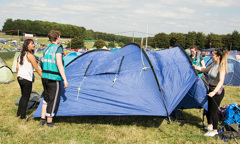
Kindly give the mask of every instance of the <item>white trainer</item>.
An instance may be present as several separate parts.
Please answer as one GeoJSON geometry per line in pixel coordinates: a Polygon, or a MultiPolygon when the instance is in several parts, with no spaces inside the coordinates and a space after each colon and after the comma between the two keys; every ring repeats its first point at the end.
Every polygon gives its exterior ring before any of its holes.
{"type": "Polygon", "coordinates": [[[210,131],[206,133],[205,132],[205,136],[211,136],[212,137],[218,134],[219,133],[212,132],[214,131],[210,131]]]}
{"type": "Polygon", "coordinates": [[[213,129],[213,127],[204,126],[206,127],[200,129],[205,130],[212,131],[213,129]]]}

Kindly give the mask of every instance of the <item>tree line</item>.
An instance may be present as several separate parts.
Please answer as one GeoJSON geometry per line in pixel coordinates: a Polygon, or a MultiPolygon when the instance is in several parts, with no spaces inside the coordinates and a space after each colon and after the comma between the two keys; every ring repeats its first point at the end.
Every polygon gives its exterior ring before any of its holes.
{"type": "MultiPolygon", "coordinates": [[[[112,34],[101,32],[95,32],[92,30],[86,30],[86,28],[78,26],[67,24],[61,24],[54,22],[43,21],[35,20],[36,21],[16,19],[18,20],[7,19],[3,26],[2,31],[6,31],[7,34],[18,35],[18,29],[19,31],[19,35],[23,35],[25,33],[31,33],[35,34],[39,36],[47,36],[48,32],[53,29],[61,32],[61,37],[70,38],[74,38],[78,37],[78,42],[80,36],[80,39],[89,40],[97,40],[101,39],[101,40],[126,44],[132,42],[133,42],[133,38],[131,37],[124,36],[112,34]]],[[[192,45],[197,45],[199,49],[203,49],[212,47],[219,48],[225,48],[237,50],[240,50],[240,33],[235,30],[230,34],[225,34],[221,35],[212,33],[206,35],[202,32],[197,32],[193,31],[186,34],[182,33],[177,33],[173,32],[169,34],[163,33],[159,33],[152,37],[148,37],[148,46],[155,48],[167,48],[171,45],[179,45],[184,48],[188,48],[192,45]]],[[[134,38],[134,43],[135,42],[140,44],[142,39],[143,38],[134,38]]]]}

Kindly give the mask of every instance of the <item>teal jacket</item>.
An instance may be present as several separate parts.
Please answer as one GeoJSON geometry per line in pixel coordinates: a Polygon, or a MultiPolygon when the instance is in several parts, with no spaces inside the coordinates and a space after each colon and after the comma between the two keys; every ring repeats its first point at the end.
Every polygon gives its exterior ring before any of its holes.
{"type": "MultiPolygon", "coordinates": [[[[51,44],[53,43],[49,44],[47,48],[45,49],[44,54],[43,67],[42,74],[42,78],[45,78],[58,81],[63,81],[63,80],[58,69],[56,61],[56,55],[59,48],[62,48],[60,44],[60,46],[55,44],[51,44]]],[[[65,66],[64,69],[65,71],[65,66]]]]}
{"type": "MultiPolygon", "coordinates": [[[[201,59],[200,55],[197,55],[197,57],[196,55],[192,61],[192,65],[193,64],[197,66],[201,66],[201,59]]],[[[202,77],[203,73],[198,74],[200,76],[198,77],[202,77]]],[[[201,72],[199,71],[197,71],[197,73],[201,72]]]]}

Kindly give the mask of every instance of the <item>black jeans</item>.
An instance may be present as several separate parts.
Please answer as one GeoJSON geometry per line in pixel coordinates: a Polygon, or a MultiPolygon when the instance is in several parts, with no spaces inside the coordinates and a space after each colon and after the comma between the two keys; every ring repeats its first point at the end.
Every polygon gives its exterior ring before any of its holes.
{"type": "MultiPolygon", "coordinates": [[[[213,124],[213,129],[217,129],[218,127],[218,114],[217,116],[218,107],[219,107],[222,100],[223,99],[225,90],[223,89],[221,94],[220,95],[216,94],[212,97],[208,97],[208,111],[206,115],[207,117],[208,124],[213,124]]],[[[209,91],[210,92],[212,92],[213,91],[215,87],[210,86],[209,91]]]]}
{"type": "Polygon", "coordinates": [[[22,119],[26,118],[26,112],[28,103],[32,90],[32,82],[27,80],[20,77],[17,78],[21,89],[21,95],[22,95],[20,99],[19,105],[18,107],[17,116],[20,116],[21,120],[22,119]]]}

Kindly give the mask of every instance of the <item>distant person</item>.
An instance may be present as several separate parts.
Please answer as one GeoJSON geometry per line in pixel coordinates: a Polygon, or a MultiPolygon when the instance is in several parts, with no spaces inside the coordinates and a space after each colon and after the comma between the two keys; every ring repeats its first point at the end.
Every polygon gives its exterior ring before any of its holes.
{"type": "Polygon", "coordinates": [[[169,47],[169,49],[174,47],[176,44],[177,39],[175,38],[171,38],[169,42],[170,42],[169,47]]]}
{"type": "MultiPolygon", "coordinates": [[[[192,62],[193,65],[200,66],[204,68],[206,67],[204,61],[202,57],[198,52],[199,51],[196,45],[192,45],[191,47],[190,45],[190,58],[192,62]]],[[[203,73],[199,73],[199,72],[198,70],[199,75],[198,73],[199,77],[202,77],[203,73]]]]}
{"type": "Polygon", "coordinates": [[[228,73],[227,66],[228,49],[215,49],[212,53],[212,58],[213,62],[209,67],[205,68],[199,66],[195,66],[194,64],[195,69],[196,69],[203,72],[208,72],[210,79],[209,89],[208,98],[208,107],[207,118],[208,126],[204,128],[207,130],[210,130],[204,135],[207,136],[214,136],[219,133],[217,132],[218,124],[218,117],[217,112],[221,102],[224,96],[225,91],[223,86],[224,82],[225,74],[228,73]]]}
{"type": "Polygon", "coordinates": [[[60,32],[55,30],[51,30],[48,35],[50,43],[44,52],[43,68],[42,81],[44,89],[43,96],[44,94],[44,101],[45,101],[42,107],[42,113],[41,118],[40,125],[44,125],[47,122],[47,126],[49,127],[53,127],[57,126],[53,123],[53,117],[54,117],[59,105],[60,97],[61,85],[61,81],[65,82],[64,83],[64,88],[68,88],[68,84],[65,72],[65,68],[63,62],[63,48],[61,45],[57,45],[60,43],[60,32]],[[46,116],[47,117],[47,121],[46,120],[46,116]]]}
{"type": "Polygon", "coordinates": [[[20,119],[26,119],[26,112],[28,103],[32,90],[32,86],[34,77],[33,70],[35,69],[39,75],[40,76],[42,76],[42,73],[37,64],[35,56],[32,53],[33,50],[34,52],[34,46],[35,48],[34,41],[31,39],[26,39],[24,42],[22,51],[21,52],[18,58],[17,63],[16,71],[17,73],[17,79],[21,89],[21,96],[19,104],[17,113],[17,117],[21,116],[20,117],[20,119]]]}

